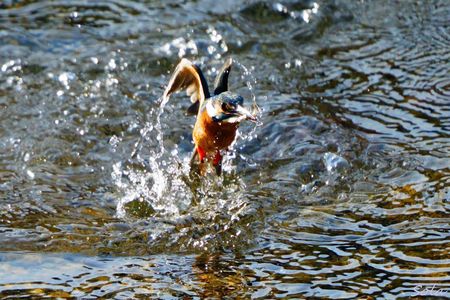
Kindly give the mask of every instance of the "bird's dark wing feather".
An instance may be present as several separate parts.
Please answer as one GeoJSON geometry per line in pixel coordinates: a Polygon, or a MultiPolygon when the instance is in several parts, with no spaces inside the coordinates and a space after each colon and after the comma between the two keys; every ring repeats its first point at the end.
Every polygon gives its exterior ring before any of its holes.
{"type": "Polygon", "coordinates": [[[200,107],[204,100],[210,97],[207,83],[204,76],[198,66],[197,66],[187,59],[183,58],[177,66],[174,73],[171,78],[167,87],[164,92],[164,98],[170,97],[170,95],[174,93],[182,90],[186,90],[187,95],[190,96],[191,100],[194,104],[191,106],[196,107],[200,107]]]}
{"type": "Polygon", "coordinates": [[[228,90],[228,78],[231,68],[232,62],[233,62],[231,58],[230,58],[226,60],[226,61],[219,72],[216,78],[214,85],[214,95],[218,95],[223,92],[228,90]]]}

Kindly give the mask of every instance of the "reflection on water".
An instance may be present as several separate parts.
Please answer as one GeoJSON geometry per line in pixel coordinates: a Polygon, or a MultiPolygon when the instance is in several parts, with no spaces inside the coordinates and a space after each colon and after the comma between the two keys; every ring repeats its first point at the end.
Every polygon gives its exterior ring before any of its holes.
{"type": "Polygon", "coordinates": [[[396,1],[284,1],[278,2],[202,1],[197,2],[139,3],[121,1],[69,4],[63,1],[5,1],[0,7],[0,243],[0,298],[23,296],[39,297],[172,298],[350,298],[396,298],[426,295],[426,288],[442,289],[438,297],[449,297],[450,123],[450,58],[449,3],[440,0],[407,4],[396,1]],[[191,132],[194,120],[184,115],[188,103],[182,94],[163,104],[160,97],[175,65],[184,56],[197,60],[211,82],[226,57],[233,56],[236,62],[230,78],[232,88],[245,97],[247,106],[260,107],[262,124],[241,126],[239,137],[225,161],[225,175],[200,179],[190,176],[188,163],[192,149],[191,132]]]}

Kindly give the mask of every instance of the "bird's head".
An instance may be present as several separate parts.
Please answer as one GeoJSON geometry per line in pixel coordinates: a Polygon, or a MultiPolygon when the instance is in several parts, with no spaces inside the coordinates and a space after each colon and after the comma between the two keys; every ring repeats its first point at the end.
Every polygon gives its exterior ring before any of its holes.
{"type": "Polygon", "coordinates": [[[250,111],[243,107],[243,97],[237,94],[227,91],[220,94],[209,99],[209,100],[206,104],[206,109],[208,114],[215,122],[232,123],[238,123],[244,120],[248,120],[256,122],[256,118],[250,111]]]}

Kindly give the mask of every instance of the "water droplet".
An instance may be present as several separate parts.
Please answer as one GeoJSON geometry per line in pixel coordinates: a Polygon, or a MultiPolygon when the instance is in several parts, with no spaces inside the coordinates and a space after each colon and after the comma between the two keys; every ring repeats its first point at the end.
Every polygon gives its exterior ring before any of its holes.
{"type": "Polygon", "coordinates": [[[121,142],[121,138],[120,138],[115,135],[114,135],[110,138],[109,143],[113,148],[113,150],[114,152],[116,147],[117,149],[117,145],[121,142]]]}
{"type": "Polygon", "coordinates": [[[66,87],[66,89],[69,89],[69,82],[74,80],[76,77],[77,76],[73,73],[69,72],[62,72],[58,77],[58,81],[66,87]]]}
{"type": "Polygon", "coordinates": [[[35,177],[34,171],[33,173],[32,171],[28,169],[26,172],[27,176],[31,179],[34,179],[35,177]]]}
{"type": "MultiPolygon", "coordinates": [[[[2,65],[1,70],[2,72],[6,72],[9,68],[11,68],[13,69],[11,70],[14,71],[18,69],[20,69],[20,65],[15,68],[13,68],[12,67],[17,63],[16,62],[15,60],[11,60],[2,65]]],[[[19,64],[20,62],[21,61],[17,62],[19,64]]]]}
{"type": "Polygon", "coordinates": [[[23,160],[26,162],[28,162],[30,159],[30,154],[28,153],[27,152],[24,156],[23,160]]]}
{"type": "Polygon", "coordinates": [[[166,55],[172,55],[172,53],[177,52],[179,57],[183,57],[187,55],[194,55],[198,54],[198,51],[196,43],[192,40],[187,41],[183,38],[178,38],[171,41],[173,42],[167,43],[165,44],[156,50],[156,51],[166,55]]]}
{"type": "Polygon", "coordinates": [[[114,59],[111,59],[108,64],[109,69],[114,70],[116,67],[116,63],[114,59]]]}

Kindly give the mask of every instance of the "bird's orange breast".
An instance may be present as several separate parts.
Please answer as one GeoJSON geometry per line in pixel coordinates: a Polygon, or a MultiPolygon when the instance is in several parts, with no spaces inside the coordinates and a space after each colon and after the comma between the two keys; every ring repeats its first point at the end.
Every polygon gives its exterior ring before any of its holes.
{"type": "Polygon", "coordinates": [[[236,135],[236,131],[239,125],[236,123],[214,122],[211,117],[207,114],[206,109],[198,115],[194,128],[193,135],[194,142],[197,148],[198,146],[209,155],[216,152],[216,151],[228,148],[234,140],[236,135]]]}

